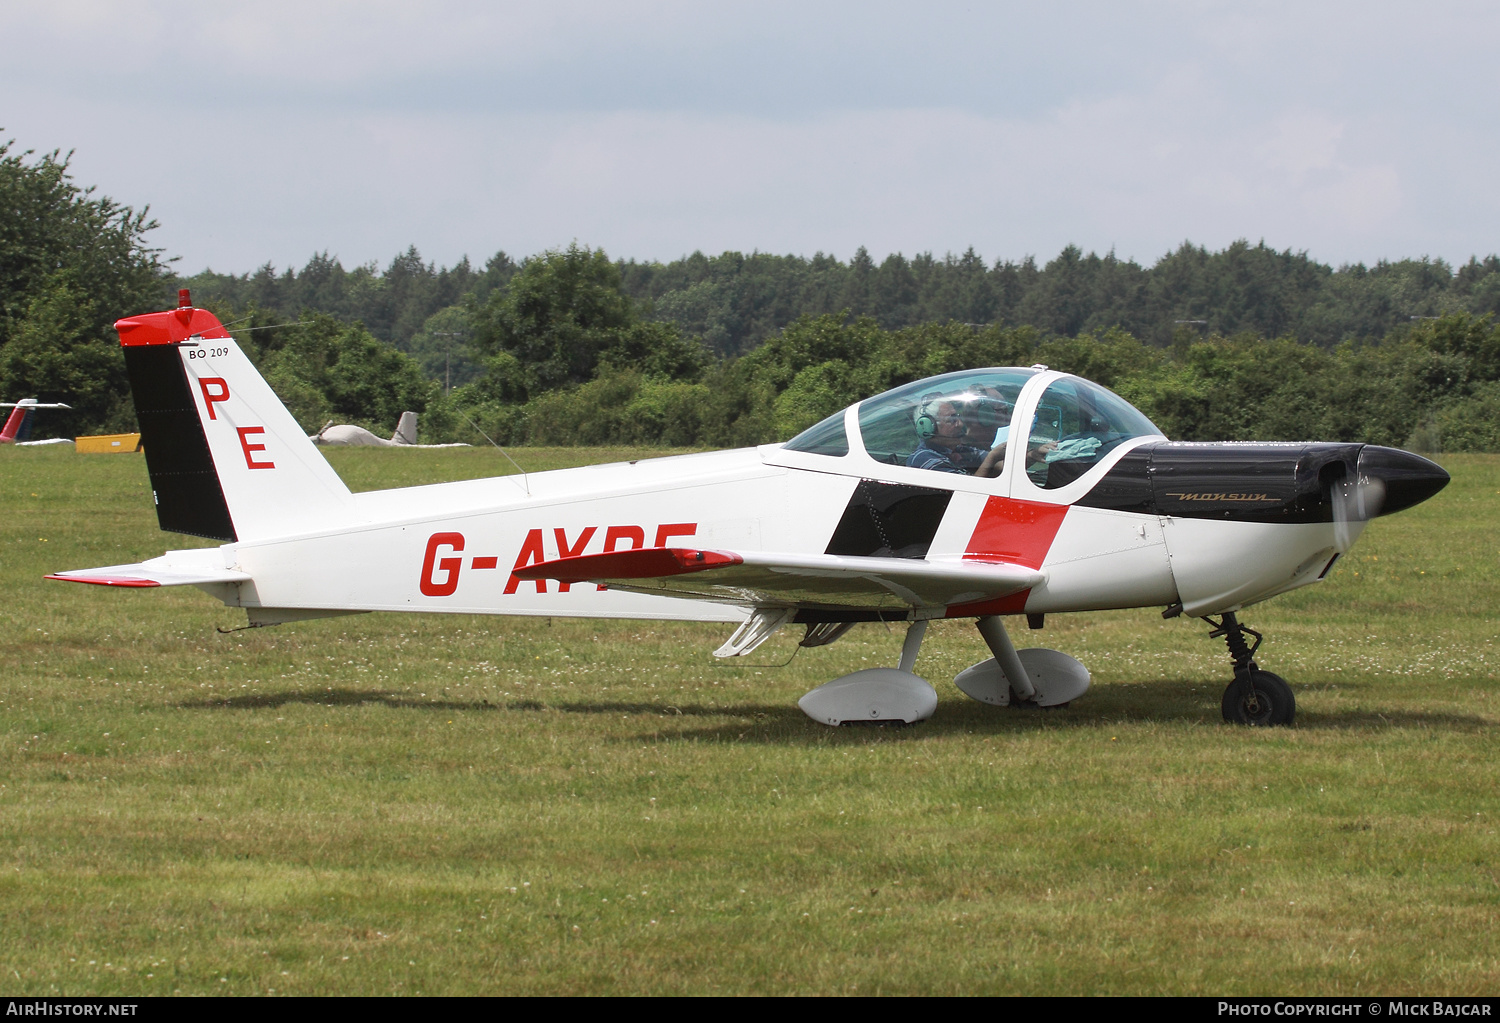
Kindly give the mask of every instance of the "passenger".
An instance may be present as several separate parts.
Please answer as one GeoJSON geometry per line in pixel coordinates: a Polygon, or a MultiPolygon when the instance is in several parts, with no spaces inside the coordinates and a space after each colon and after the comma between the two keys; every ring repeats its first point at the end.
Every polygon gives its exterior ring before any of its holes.
{"type": "Polygon", "coordinates": [[[971,393],[966,394],[961,413],[968,428],[967,440],[971,445],[987,451],[1006,441],[1014,407],[994,387],[978,386],[971,393]]]}
{"type": "MultiPolygon", "coordinates": [[[[988,447],[989,453],[984,472],[976,471],[976,475],[997,475],[1001,470],[1012,428],[1014,405],[1003,397],[996,388],[981,385],[975,389],[976,397],[965,407],[964,416],[970,431],[968,438],[970,445],[988,447]]],[[[1039,466],[1044,473],[1046,464],[1055,458],[1056,442],[1041,436],[1032,435],[1027,440],[1025,461],[1028,472],[1036,471],[1039,466]]]]}
{"type": "MultiPolygon", "coordinates": [[[[966,420],[964,407],[955,397],[931,396],[923,400],[917,411],[915,422],[921,443],[907,460],[907,466],[923,469],[988,477],[998,476],[1005,449],[992,449],[967,443],[973,429],[966,420]]],[[[996,431],[991,427],[989,433],[992,438],[996,431]]],[[[976,414],[974,419],[984,418],[976,414]]]]}

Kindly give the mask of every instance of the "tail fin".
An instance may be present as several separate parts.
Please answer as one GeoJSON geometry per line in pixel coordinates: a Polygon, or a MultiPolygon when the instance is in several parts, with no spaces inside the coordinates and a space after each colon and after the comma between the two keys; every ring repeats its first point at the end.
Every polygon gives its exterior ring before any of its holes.
{"type": "Polygon", "coordinates": [[[13,403],[0,401],[0,408],[10,407],[12,410],[0,432],[0,443],[14,443],[28,440],[36,411],[40,409],[71,409],[69,405],[61,403],[41,403],[35,398],[27,398],[13,403]]]}
{"type": "Polygon", "coordinates": [[[23,401],[14,406],[5,423],[3,429],[0,429],[0,443],[13,443],[22,438],[20,432],[23,425],[34,411],[23,401]]]}
{"type": "Polygon", "coordinates": [[[353,496],[224,328],[208,310],[194,309],[184,288],[177,310],[121,319],[115,324],[123,346],[161,529],[228,541],[260,539],[352,524],[356,519],[353,496]]]}

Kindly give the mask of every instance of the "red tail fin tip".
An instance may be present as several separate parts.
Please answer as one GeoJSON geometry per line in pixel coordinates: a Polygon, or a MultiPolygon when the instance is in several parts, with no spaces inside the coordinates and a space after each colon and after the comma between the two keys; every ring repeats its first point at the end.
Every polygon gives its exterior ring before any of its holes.
{"type": "Polygon", "coordinates": [[[18,405],[11,412],[7,419],[3,428],[0,432],[0,443],[14,443],[30,409],[18,405]]]}

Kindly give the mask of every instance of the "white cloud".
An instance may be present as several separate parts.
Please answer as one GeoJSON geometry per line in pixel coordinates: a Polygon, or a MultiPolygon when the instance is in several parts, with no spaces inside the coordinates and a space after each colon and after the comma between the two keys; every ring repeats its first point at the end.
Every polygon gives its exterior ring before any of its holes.
{"type": "Polygon", "coordinates": [[[0,34],[16,58],[0,69],[1,123],[21,146],[77,148],[77,177],[132,205],[150,203],[163,225],[157,241],[183,257],[183,268],[249,269],[268,259],[282,266],[327,248],[349,263],[388,258],[411,242],[440,262],[582,241],[621,256],[669,259],[693,249],[871,252],[978,249],[991,258],[1050,257],[1068,242],[1150,261],[1186,238],[1215,248],[1243,236],[1337,262],[1430,254],[1459,259],[1498,248],[1500,205],[1489,183],[1500,153],[1487,32],[1500,26],[1485,7],[1447,8],[1421,18],[1381,5],[1286,5],[1272,8],[1082,5],[1063,10],[940,5],[919,19],[905,5],[457,4],[270,4],[217,7],[181,3],[8,5],[0,14],[0,34]]]}
{"type": "Polygon", "coordinates": [[[1295,179],[1305,178],[1310,172],[1326,170],[1333,165],[1344,129],[1343,124],[1313,112],[1292,112],[1276,118],[1254,148],[1254,155],[1265,168],[1279,170],[1295,179]]]}

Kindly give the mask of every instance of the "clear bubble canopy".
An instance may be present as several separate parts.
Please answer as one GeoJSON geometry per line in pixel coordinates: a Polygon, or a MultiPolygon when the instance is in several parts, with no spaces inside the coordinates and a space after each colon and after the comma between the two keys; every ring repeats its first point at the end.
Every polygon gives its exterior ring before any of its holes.
{"type": "MultiPolygon", "coordinates": [[[[954,372],[917,381],[868,399],[858,406],[858,423],[867,455],[879,462],[981,476],[997,476],[1012,434],[1012,418],[1023,387],[1041,370],[1018,368],[992,368],[954,372]]],[[[1025,446],[1028,476],[1041,487],[1054,488],[1075,479],[1121,442],[1137,437],[1163,435],[1145,415],[1110,390],[1077,377],[1065,376],[1050,382],[1032,413],[1025,446]]],[[[849,454],[850,444],[841,411],[803,432],[786,444],[787,449],[837,457],[849,454]]]]}

